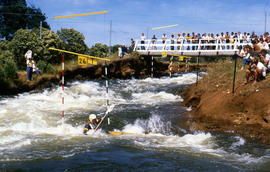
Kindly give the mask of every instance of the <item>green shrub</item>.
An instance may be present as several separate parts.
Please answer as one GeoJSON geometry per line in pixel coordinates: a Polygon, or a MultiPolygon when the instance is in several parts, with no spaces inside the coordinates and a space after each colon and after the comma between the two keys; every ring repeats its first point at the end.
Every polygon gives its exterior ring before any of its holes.
{"type": "Polygon", "coordinates": [[[3,65],[0,60],[0,84],[4,83],[4,76],[5,78],[4,72],[3,65]]]}
{"type": "Polygon", "coordinates": [[[46,63],[44,61],[40,60],[37,64],[37,66],[40,70],[40,71],[45,73],[46,69],[46,63]]]}
{"type": "Polygon", "coordinates": [[[53,66],[54,65],[48,64],[46,71],[46,73],[53,74],[57,73],[56,72],[56,71],[53,66]]]}
{"type": "Polygon", "coordinates": [[[43,73],[55,74],[56,72],[56,71],[53,66],[54,65],[49,64],[45,64],[47,63],[43,61],[39,61],[37,64],[37,66],[41,71],[43,73]]]}
{"type": "Polygon", "coordinates": [[[4,74],[5,78],[9,78],[13,79],[17,78],[17,68],[16,64],[12,61],[6,61],[4,65],[4,74]]]}

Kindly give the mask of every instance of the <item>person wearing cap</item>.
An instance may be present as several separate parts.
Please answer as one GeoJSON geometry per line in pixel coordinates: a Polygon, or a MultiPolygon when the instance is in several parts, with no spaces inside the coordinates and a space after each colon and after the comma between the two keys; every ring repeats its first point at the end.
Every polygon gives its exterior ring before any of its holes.
{"type": "Polygon", "coordinates": [[[32,80],[33,64],[32,55],[32,51],[30,50],[28,50],[25,55],[27,68],[27,80],[30,81],[32,80]]]}
{"type": "Polygon", "coordinates": [[[104,117],[100,118],[102,119],[97,119],[96,115],[94,114],[90,114],[89,116],[89,120],[85,126],[84,129],[83,134],[86,135],[87,135],[87,132],[92,129],[93,130],[95,130],[97,126],[98,126],[100,122],[104,120],[104,117]]]}

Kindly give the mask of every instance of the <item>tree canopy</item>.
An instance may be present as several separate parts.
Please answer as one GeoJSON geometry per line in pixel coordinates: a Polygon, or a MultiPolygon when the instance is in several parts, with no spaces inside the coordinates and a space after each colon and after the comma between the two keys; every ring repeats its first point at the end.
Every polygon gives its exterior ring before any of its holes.
{"type": "Polygon", "coordinates": [[[0,38],[4,38],[7,40],[11,40],[14,35],[15,32],[20,29],[31,29],[36,28],[40,26],[40,22],[42,21],[42,26],[45,28],[50,28],[48,24],[45,20],[46,20],[46,18],[45,14],[43,14],[39,8],[32,7],[28,7],[26,1],[27,0],[1,0],[0,3],[0,38]]]}

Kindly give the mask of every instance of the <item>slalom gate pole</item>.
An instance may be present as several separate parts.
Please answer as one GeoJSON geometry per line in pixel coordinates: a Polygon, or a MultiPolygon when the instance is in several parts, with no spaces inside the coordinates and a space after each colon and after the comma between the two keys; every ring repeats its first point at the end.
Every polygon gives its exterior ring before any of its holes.
{"type": "Polygon", "coordinates": [[[234,70],[233,83],[232,93],[234,94],[235,90],[235,84],[236,72],[237,60],[238,56],[236,55],[236,51],[232,58],[234,59],[234,70]]]}
{"type": "Polygon", "coordinates": [[[105,72],[106,82],[105,80],[106,84],[106,94],[107,98],[106,103],[107,109],[109,105],[109,96],[108,91],[109,93],[109,89],[108,86],[109,88],[108,79],[108,75],[107,62],[105,62],[105,72]]]}
{"type": "Polygon", "coordinates": [[[62,55],[62,124],[64,124],[64,55],[62,55]]]}

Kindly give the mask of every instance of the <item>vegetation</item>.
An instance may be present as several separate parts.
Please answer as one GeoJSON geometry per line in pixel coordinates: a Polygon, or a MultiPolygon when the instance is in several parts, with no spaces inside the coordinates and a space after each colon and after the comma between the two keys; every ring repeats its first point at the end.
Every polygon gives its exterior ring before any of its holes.
{"type": "Polygon", "coordinates": [[[32,7],[28,7],[26,1],[27,0],[1,0],[0,3],[0,38],[4,38],[7,40],[11,40],[13,37],[15,32],[20,29],[31,29],[39,27],[41,21],[44,28],[50,28],[46,21],[45,13],[44,15],[39,8],[32,7]]]}

